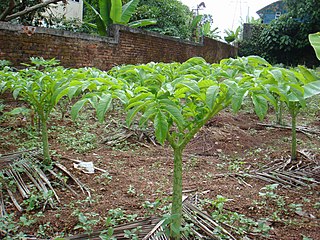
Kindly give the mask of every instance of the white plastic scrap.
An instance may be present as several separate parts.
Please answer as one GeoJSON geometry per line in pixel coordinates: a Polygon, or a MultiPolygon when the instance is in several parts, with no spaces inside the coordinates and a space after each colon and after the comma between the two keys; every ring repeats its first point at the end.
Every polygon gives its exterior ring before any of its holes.
{"type": "Polygon", "coordinates": [[[73,163],[74,167],[75,168],[80,170],[85,173],[92,174],[94,173],[94,167],[93,162],[81,162],[77,163],[73,163]]]}

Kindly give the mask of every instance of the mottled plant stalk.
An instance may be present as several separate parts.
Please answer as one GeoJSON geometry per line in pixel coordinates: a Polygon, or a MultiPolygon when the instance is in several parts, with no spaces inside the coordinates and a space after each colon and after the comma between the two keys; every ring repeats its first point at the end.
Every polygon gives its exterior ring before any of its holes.
{"type": "Polygon", "coordinates": [[[295,104],[295,103],[291,104],[290,103],[290,107],[291,123],[292,133],[291,156],[291,160],[297,160],[297,145],[296,128],[296,121],[298,110],[295,104]]]}
{"type": "Polygon", "coordinates": [[[182,155],[183,149],[180,147],[175,147],[174,150],[174,165],[173,186],[173,191],[172,214],[172,220],[170,232],[171,238],[176,240],[180,239],[180,231],[182,215],[182,155]]]}
{"type": "Polygon", "coordinates": [[[43,152],[43,156],[44,158],[43,163],[46,165],[50,165],[52,161],[51,160],[49,153],[49,149],[48,136],[47,126],[46,119],[43,113],[39,114],[41,124],[42,134],[43,152]]]}

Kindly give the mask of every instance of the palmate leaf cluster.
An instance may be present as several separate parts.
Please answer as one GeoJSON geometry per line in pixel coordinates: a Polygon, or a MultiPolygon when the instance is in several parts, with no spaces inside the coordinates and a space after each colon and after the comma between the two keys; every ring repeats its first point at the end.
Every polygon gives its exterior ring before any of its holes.
{"type": "MultiPolygon", "coordinates": [[[[307,99],[320,93],[320,78],[319,73],[302,66],[290,69],[272,66],[263,58],[255,56],[234,59],[225,59],[217,64],[210,64],[200,57],[194,57],[183,63],[151,63],[139,65],[127,65],[115,67],[108,72],[104,72],[94,68],[68,69],[56,66],[56,60],[32,59],[33,65],[18,71],[5,66],[0,72],[0,91],[9,90],[14,97],[26,101],[39,116],[42,125],[43,145],[45,161],[50,159],[46,124],[50,117],[50,113],[62,98],[78,98],[77,102],[71,107],[71,114],[74,120],[86,104],[91,104],[96,111],[98,119],[103,121],[115,98],[122,103],[127,113],[126,121],[129,126],[136,119],[143,128],[149,123],[153,124],[155,135],[159,143],[163,144],[167,141],[174,151],[174,171],[173,194],[171,233],[174,239],[179,239],[179,230],[181,226],[182,204],[182,153],[187,144],[206,122],[216,115],[222,110],[229,107],[236,113],[240,109],[245,98],[251,99],[256,113],[261,120],[266,115],[269,106],[278,107],[280,102],[284,103],[288,108],[292,118],[292,129],[295,128],[296,117],[300,109],[307,107],[307,99]]],[[[296,157],[296,141],[293,130],[292,159],[296,157]]]]}

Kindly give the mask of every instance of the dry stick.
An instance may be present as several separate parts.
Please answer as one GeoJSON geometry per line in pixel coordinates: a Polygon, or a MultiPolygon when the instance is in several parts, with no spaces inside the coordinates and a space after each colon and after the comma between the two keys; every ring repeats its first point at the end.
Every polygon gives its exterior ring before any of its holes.
{"type": "MultiPolygon", "coordinates": [[[[207,234],[212,238],[215,239],[217,239],[215,235],[209,230],[211,229],[209,229],[192,215],[192,211],[189,209],[188,209],[184,206],[183,205],[183,209],[187,214],[189,211],[189,215],[188,216],[193,223],[198,227],[200,228],[207,234]]],[[[219,227],[220,229],[223,228],[218,225],[215,227],[219,227]]]]}
{"type": "Polygon", "coordinates": [[[283,173],[285,172],[273,172],[271,173],[279,177],[280,178],[282,178],[289,181],[296,183],[298,185],[304,186],[308,186],[309,185],[291,176],[287,176],[283,173]]]}
{"type": "Polygon", "coordinates": [[[305,157],[309,160],[315,163],[316,163],[315,158],[315,156],[311,154],[311,153],[304,149],[296,151],[305,157]]]}
{"type": "MultiPolygon", "coordinates": [[[[20,183],[22,188],[23,188],[27,195],[31,195],[29,194],[31,193],[28,187],[25,183],[20,174],[18,173],[20,172],[15,171],[13,167],[11,170],[8,171],[11,171],[13,175],[15,175],[19,182],[19,185],[20,183]]],[[[24,170],[25,172],[25,169],[24,170]]]]}
{"type": "Polygon", "coordinates": [[[19,204],[13,194],[9,188],[6,183],[4,184],[9,195],[13,203],[19,212],[22,212],[23,210],[23,209],[19,204]]]}
{"type": "Polygon", "coordinates": [[[320,182],[308,177],[309,176],[304,175],[306,174],[301,172],[297,171],[292,172],[294,173],[288,172],[281,173],[286,175],[288,176],[297,178],[303,180],[314,183],[319,184],[320,184],[320,182]]]}
{"type": "MultiPolygon", "coordinates": [[[[76,159],[72,159],[68,157],[63,156],[63,157],[60,158],[68,160],[79,163],[83,161],[81,161],[76,159]]],[[[107,173],[107,171],[105,170],[94,166],[94,169],[98,170],[102,172],[107,173]]]]}
{"type": "Polygon", "coordinates": [[[153,233],[157,231],[159,227],[160,228],[161,227],[165,220],[161,220],[161,222],[160,220],[158,224],[156,224],[156,226],[141,240],[146,240],[153,235],[153,233]]]}
{"type": "Polygon", "coordinates": [[[84,189],[85,189],[89,197],[91,196],[90,191],[86,188],[85,187],[80,181],[79,179],[78,179],[74,176],[61,164],[57,162],[53,163],[61,170],[64,172],[79,186],[83,193],[85,193],[84,189]]]}
{"type": "Polygon", "coordinates": [[[57,201],[60,202],[60,200],[58,196],[52,186],[50,182],[42,170],[36,167],[33,168],[37,171],[40,176],[49,187],[53,192],[55,197],[56,197],[57,201]]]}
{"type": "MultiPolygon", "coordinates": [[[[45,182],[44,181],[43,183],[42,178],[39,173],[35,167],[34,165],[32,169],[36,171],[31,171],[31,170],[30,166],[29,166],[25,164],[25,166],[32,174],[33,172],[33,175],[39,184],[41,188],[40,192],[41,191],[42,191],[46,193],[48,193],[48,190],[45,184],[47,183],[45,182]]],[[[54,206],[52,198],[50,198],[50,205],[53,209],[54,206]]],[[[59,197],[57,200],[59,201],[59,197]]]]}
{"type": "Polygon", "coordinates": [[[33,11],[38,9],[41,8],[45,7],[50,4],[53,3],[55,3],[63,1],[66,2],[63,0],[48,0],[48,1],[37,4],[31,7],[25,8],[25,9],[21,11],[8,16],[6,16],[5,21],[9,21],[13,19],[26,14],[33,11]]]}
{"type": "Polygon", "coordinates": [[[2,192],[2,188],[0,185],[0,217],[2,217],[6,215],[6,213],[4,201],[2,192]]]}
{"type": "Polygon", "coordinates": [[[271,179],[274,182],[279,184],[279,183],[283,185],[289,185],[293,187],[297,186],[285,180],[281,179],[277,177],[267,173],[263,173],[257,172],[256,174],[260,176],[264,176],[263,177],[271,179]]]}
{"type": "Polygon", "coordinates": [[[17,178],[15,177],[10,169],[9,169],[6,171],[4,172],[9,176],[7,177],[12,177],[14,179],[18,189],[21,195],[24,199],[28,198],[28,194],[25,192],[23,188],[20,184],[18,180],[19,179],[15,179],[17,178]]]}
{"type": "Polygon", "coordinates": [[[56,179],[60,180],[65,187],[66,187],[73,193],[77,196],[80,195],[73,189],[72,188],[72,187],[68,185],[68,184],[58,177],[58,174],[53,171],[54,170],[48,169],[47,171],[53,175],[56,179]]]}
{"type": "MultiPolygon", "coordinates": [[[[308,133],[316,134],[320,134],[320,131],[315,130],[313,129],[309,129],[305,127],[299,126],[296,127],[297,131],[305,134],[308,133]]],[[[268,127],[278,128],[289,129],[291,130],[293,128],[290,126],[284,125],[280,125],[268,124],[258,123],[258,125],[268,127]]]]}

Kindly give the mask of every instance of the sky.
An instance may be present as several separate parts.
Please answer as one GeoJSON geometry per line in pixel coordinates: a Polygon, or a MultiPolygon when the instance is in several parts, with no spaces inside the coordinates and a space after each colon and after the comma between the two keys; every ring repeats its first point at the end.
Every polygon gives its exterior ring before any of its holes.
{"type": "Polygon", "coordinates": [[[239,26],[241,25],[241,17],[244,23],[247,16],[255,18],[253,19],[258,19],[259,17],[256,12],[267,5],[276,1],[277,0],[179,0],[184,4],[188,6],[191,10],[196,9],[198,5],[203,1],[207,7],[199,11],[199,14],[211,14],[213,18],[213,27],[219,27],[220,35],[224,36],[224,30],[227,29],[235,30],[239,26]]]}

